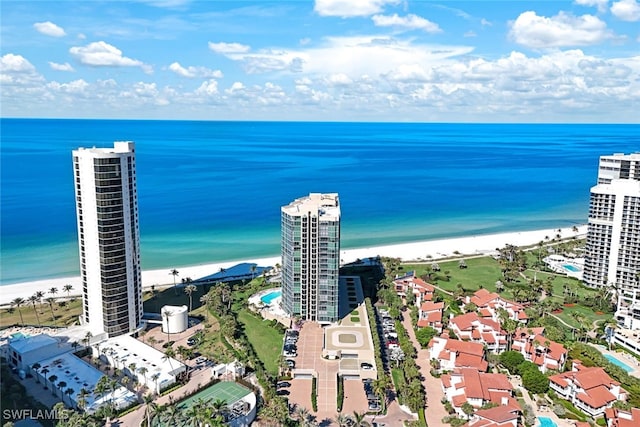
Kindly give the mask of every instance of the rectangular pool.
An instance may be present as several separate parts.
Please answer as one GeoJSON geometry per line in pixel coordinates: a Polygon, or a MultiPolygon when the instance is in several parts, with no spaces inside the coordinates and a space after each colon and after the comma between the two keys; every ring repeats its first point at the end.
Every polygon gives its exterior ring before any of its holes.
{"type": "Polygon", "coordinates": [[[557,427],[557,425],[551,418],[545,417],[538,417],[538,419],[540,422],[540,426],[543,427],[557,427]]]}
{"type": "Polygon", "coordinates": [[[278,291],[273,291],[261,297],[260,299],[263,303],[267,305],[271,304],[273,300],[281,296],[282,295],[282,291],[280,290],[276,290],[278,291]]]}
{"type": "Polygon", "coordinates": [[[635,370],[616,358],[610,355],[606,354],[602,355],[612,363],[620,367],[626,371],[627,372],[631,372],[635,370]]]}
{"type": "Polygon", "coordinates": [[[567,270],[573,272],[580,272],[581,270],[577,267],[574,266],[570,264],[565,264],[561,265],[567,270]]]}

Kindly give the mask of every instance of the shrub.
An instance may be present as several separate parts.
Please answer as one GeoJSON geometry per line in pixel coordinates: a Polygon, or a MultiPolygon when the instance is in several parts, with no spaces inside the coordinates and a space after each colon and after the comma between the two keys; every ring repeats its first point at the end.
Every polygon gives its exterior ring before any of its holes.
{"type": "Polygon", "coordinates": [[[312,408],[314,412],[317,412],[317,378],[313,376],[312,381],[311,400],[312,404],[312,408]]]}

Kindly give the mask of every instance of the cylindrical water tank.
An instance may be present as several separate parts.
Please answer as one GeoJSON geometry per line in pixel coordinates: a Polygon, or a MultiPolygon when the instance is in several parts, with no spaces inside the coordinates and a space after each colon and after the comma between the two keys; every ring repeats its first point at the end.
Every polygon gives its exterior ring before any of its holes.
{"type": "Polygon", "coordinates": [[[180,306],[167,306],[162,307],[161,311],[162,321],[162,331],[165,333],[179,333],[186,330],[188,326],[188,309],[186,305],[180,306]]]}

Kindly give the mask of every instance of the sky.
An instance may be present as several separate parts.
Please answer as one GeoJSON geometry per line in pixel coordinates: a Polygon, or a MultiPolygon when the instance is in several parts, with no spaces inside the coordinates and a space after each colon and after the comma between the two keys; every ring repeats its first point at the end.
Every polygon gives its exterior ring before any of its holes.
{"type": "Polygon", "coordinates": [[[2,0],[0,4],[0,113],[1,117],[140,119],[322,121],[590,123],[640,123],[640,0],[578,0],[570,1],[294,0],[262,1],[224,0],[54,1],[2,0]]]}

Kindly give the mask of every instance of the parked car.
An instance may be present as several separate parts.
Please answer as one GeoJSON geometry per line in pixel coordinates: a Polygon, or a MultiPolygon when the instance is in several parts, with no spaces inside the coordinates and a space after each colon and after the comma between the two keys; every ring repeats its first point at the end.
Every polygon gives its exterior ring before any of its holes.
{"type": "Polygon", "coordinates": [[[290,391],[285,389],[279,389],[281,390],[277,390],[277,395],[283,396],[287,396],[290,395],[290,391]]]}
{"type": "Polygon", "coordinates": [[[297,357],[297,352],[295,351],[287,351],[285,350],[283,354],[284,354],[285,357],[297,357]]]}
{"type": "Polygon", "coordinates": [[[287,364],[289,368],[294,369],[295,367],[295,361],[290,359],[288,359],[286,360],[286,364],[287,364]]]}
{"type": "Polygon", "coordinates": [[[361,363],[360,366],[361,369],[366,370],[371,370],[375,367],[372,364],[368,363],[361,363]]]}
{"type": "Polygon", "coordinates": [[[277,388],[287,388],[291,386],[291,384],[290,382],[282,381],[277,383],[277,388]]]}

